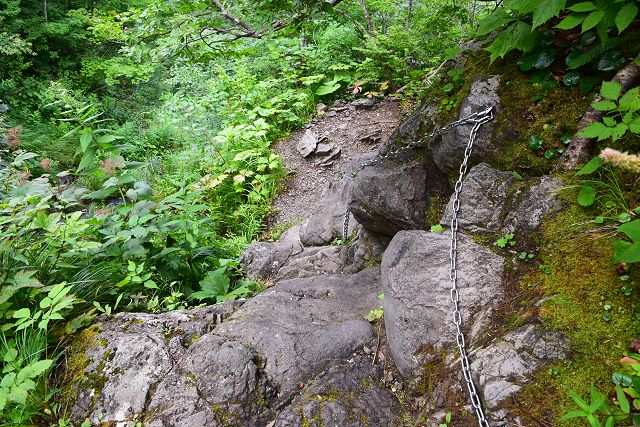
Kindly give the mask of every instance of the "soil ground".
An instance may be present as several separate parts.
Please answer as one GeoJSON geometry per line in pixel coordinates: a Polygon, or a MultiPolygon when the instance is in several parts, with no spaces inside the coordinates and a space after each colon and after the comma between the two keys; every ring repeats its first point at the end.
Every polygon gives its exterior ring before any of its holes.
{"type": "Polygon", "coordinates": [[[315,210],[330,182],[341,178],[343,170],[356,158],[363,154],[378,150],[379,146],[391,135],[401,120],[404,112],[400,100],[393,97],[388,97],[379,101],[370,109],[356,109],[353,104],[338,101],[324,112],[319,114],[304,128],[296,131],[289,137],[277,142],[273,148],[276,153],[282,156],[288,175],[279,194],[273,202],[273,212],[267,221],[268,230],[283,229],[300,222],[315,210]],[[320,138],[326,136],[327,140],[322,142],[333,144],[341,149],[340,156],[328,167],[319,165],[321,157],[313,154],[304,159],[295,147],[309,128],[320,138]]]}

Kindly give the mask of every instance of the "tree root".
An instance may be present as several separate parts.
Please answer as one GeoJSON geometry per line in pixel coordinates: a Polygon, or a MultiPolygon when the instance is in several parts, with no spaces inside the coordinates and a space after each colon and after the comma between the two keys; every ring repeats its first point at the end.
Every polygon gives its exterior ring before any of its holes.
{"type": "MultiPolygon", "coordinates": [[[[578,136],[577,133],[592,123],[602,120],[605,112],[597,110],[592,106],[603,99],[599,94],[594,97],[593,102],[582,117],[577,128],[575,135],[567,149],[561,157],[556,167],[557,170],[572,170],[587,160],[592,154],[595,147],[595,140],[578,136]]],[[[620,84],[622,94],[636,85],[640,80],[640,65],[636,63],[640,56],[623,68],[613,77],[612,81],[620,84]]]]}

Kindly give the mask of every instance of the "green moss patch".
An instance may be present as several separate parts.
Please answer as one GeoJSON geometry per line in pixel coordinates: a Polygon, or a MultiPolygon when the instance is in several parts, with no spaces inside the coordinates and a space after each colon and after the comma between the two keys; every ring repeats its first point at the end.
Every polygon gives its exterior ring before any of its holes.
{"type": "Polygon", "coordinates": [[[626,297],[621,290],[622,284],[611,262],[612,244],[616,237],[591,231],[583,225],[590,219],[580,207],[574,206],[544,225],[543,243],[539,256],[544,268],[531,271],[524,276],[520,284],[523,292],[538,292],[547,299],[539,308],[539,315],[545,327],[562,331],[570,341],[573,355],[566,361],[561,361],[540,371],[512,401],[512,410],[523,418],[525,425],[534,425],[536,420],[548,420],[551,425],[559,425],[558,419],[567,412],[576,409],[569,395],[571,389],[586,397],[592,384],[607,394],[612,390],[611,373],[619,367],[618,361],[627,349],[628,343],[640,334],[640,323],[635,315],[640,303],[638,292],[626,297]]]}

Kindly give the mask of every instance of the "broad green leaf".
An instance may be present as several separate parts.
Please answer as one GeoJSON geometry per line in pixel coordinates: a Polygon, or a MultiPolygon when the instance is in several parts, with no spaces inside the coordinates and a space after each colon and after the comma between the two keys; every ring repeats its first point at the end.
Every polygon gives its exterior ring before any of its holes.
{"type": "Polygon", "coordinates": [[[593,187],[587,186],[582,186],[580,190],[578,195],[577,202],[580,206],[587,207],[593,205],[596,199],[597,191],[593,187]]]}
{"type": "Polygon", "coordinates": [[[566,4],[566,0],[550,0],[546,1],[542,1],[538,2],[537,6],[533,14],[533,19],[532,28],[534,29],[543,24],[552,18],[559,15],[564,8],[566,4]]]}
{"type": "Polygon", "coordinates": [[[624,392],[620,386],[621,385],[616,385],[616,397],[618,401],[618,404],[623,412],[626,414],[630,414],[630,405],[628,400],[624,392]]]}
{"type": "Polygon", "coordinates": [[[14,312],[12,317],[16,319],[25,319],[30,317],[30,312],[29,308],[23,308],[14,312]]]}
{"type": "Polygon", "coordinates": [[[569,30],[574,28],[581,24],[584,20],[586,16],[585,14],[577,13],[572,13],[564,18],[564,19],[554,27],[564,30],[569,30]]]}
{"type": "Polygon", "coordinates": [[[577,135],[587,138],[596,138],[600,141],[609,138],[611,135],[611,130],[601,122],[594,122],[589,125],[580,131],[577,135]]]}
{"type": "Polygon", "coordinates": [[[432,226],[431,225],[430,231],[438,233],[443,231],[443,226],[439,224],[437,224],[432,226]]]}
{"type": "Polygon", "coordinates": [[[592,159],[586,164],[578,171],[576,172],[576,176],[587,175],[592,173],[599,169],[602,165],[604,163],[602,159],[598,156],[597,156],[592,159]]]}
{"type": "Polygon", "coordinates": [[[96,158],[96,149],[93,147],[89,147],[84,153],[77,170],[77,172],[81,172],[94,162],[96,158]]]}
{"type": "Polygon", "coordinates": [[[122,138],[121,136],[111,135],[103,135],[95,139],[99,144],[104,146],[105,145],[109,144],[114,141],[122,138]]]}
{"type": "Polygon", "coordinates": [[[614,142],[615,141],[623,137],[629,129],[629,126],[625,123],[619,123],[612,129],[611,134],[611,138],[614,142]]]}
{"type": "Polygon", "coordinates": [[[568,9],[574,12],[588,12],[596,10],[596,5],[592,2],[586,1],[588,2],[583,2],[577,3],[569,7],[568,9]]]}
{"type": "Polygon", "coordinates": [[[34,277],[37,272],[33,270],[19,270],[10,281],[13,284],[18,287],[31,287],[41,285],[41,282],[35,277],[34,277]]]}
{"type": "Polygon", "coordinates": [[[616,100],[620,97],[621,88],[620,84],[616,82],[604,81],[602,84],[600,91],[600,94],[604,97],[611,100],[616,100]]]}
{"type": "Polygon", "coordinates": [[[93,137],[92,133],[88,132],[84,133],[82,133],[80,137],[80,141],[82,153],[86,152],[91,142],[93,137]]]}
{"type": "Polygon", "coordinates": [[[17,358],[18,354],[18,351],[14,348],[9,348],[5,353],[3,360],[6,363],[14,362],[17,358]]]}
{"type": "Polygon", "coordinates": [[[525,22],[521,21],[517,21],[508,26],[504,31],[503,30],[486,49],[491,53],[490,60],[491,62],[495,61],[498,57],[503,57],[509,52],[514,49],[517,49],[525,53],[530,51],[534,47],[537,34],[531,31],[531,26],[525,22]]]}
{"type": "Polygon", "coordinates": [[[210,272],[200,282],[201,289],[203,290],[195,292],[190,295],[191,298],[200,299],[198,300],[213,298],[219,296],[223,296],[227,294],[230,286],[230,280],[226,273],[226,268],[221,268],[210,272]]]}
{"type": "Polygon", "coordinates": [[[619,100],[619,105],[621,110],[626,111],[636,111],[640,109],[640,87],[636,87],[626,92],[619,100]]]}
{"type": "Polygon", "coordinates": [[[330,94],[338,90],[341,86],[339,83],[334,83],[333,85],[330,81],[329,83],[325,83],[321,86],[315,91],[316,95],[322,96],[325,95],[330,94]]]}
{"type": "Polygon", "coordinates": [[[12,401],[21,405],[25,405],[26,401],[28,397],[28,393],[25,389],[15,386],[11,389],[9,396],[12,401]]]}
{"type": "Polygon", "coordinates": [[[600,71],[613,71],[618,69],[625,64],[626,60],[625,57],[621,51],[609,51],[605,52],[599,60],[596,68],[600,71]]]}
{"type": "Polygon", "coordinates": [[[504,3],[505,8],[515,10],[521,14],[525,14],[535,11],[536,7],[539,2],[536,0],[505,0],[504,3]]]}
{"type": "Polygon", "coordinates": [[[572,86],[578,84],[580,80],[580,75],[578,72],[572,71],[571,72],[567,72],[563,78],[563,83],[567,86],[572,86]]]}
{"type": "Polygon", "coordinates": [[[605,14],[604,11],[597,10],[590,13],[584,20],[582,24],[582,28],[581,30],[583,33],[596,26],[601,21],[605,14]]]}
{"type": "Polygon", "coordinates": [[[605,100],[597,102],[593,104],[593,106],[596,110],[603,111],[610,111],[616,108],[617,106],[614,102],[605,100]]]}
{"type": "Polygon", "coordinates": [[[625,234],[629,238],[634,241],[640,242],[640,220],[633,220],[635,221],[628,222],[619,226],[617,231],[625,234]]]}
{"type": "Polygon", "coordinates": [[[110,187],[101,189],[82,196],[82,199],[91,200],[102,200],[110,196],[118,190],[118,187],[114,186],[110,187]]]}
{"type": "Polygon", "coordinates": [[[636,242],[632,244],[628,242],[623,241],[619,241],[614,244],[614,257],[613,262],[618,263],[629,263],[640,262],[640,242],[636,242]]]}
{"type": "Polygon", "coordinates": [[[481,21],[477,33],[479,35],[484,35],[489,33],[504,26],[509,24],[515,20],[514,16],[509,13],[502,7],[498,7],[496,10],[481,21]]]}
{"type": "Polygon", "coordinates": [[[626,3],[618,12],[615,18],[615,23],[619,33],[623,32],[634,20],[638,13],[638,6],[633,2],[631,3],[626,3]]]}

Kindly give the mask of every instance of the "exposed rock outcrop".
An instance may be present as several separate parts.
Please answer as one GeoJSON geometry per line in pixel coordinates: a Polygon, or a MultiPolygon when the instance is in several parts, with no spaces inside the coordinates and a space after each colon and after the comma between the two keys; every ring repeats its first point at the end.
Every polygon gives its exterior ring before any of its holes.
{"type": "MultiPolygon", "coordinates": [[[[448,173],[457,172],[462,161],[472,128],[474,124],[465,124],[455,127],[447,132],[430,146],[431,153],[436,164],[440,169],[448,173]]],[[[479,112],[489,107],[494,107],[495,112],[499,110],[500,102],[498,91],[501,77],[494,75],[487,78],[479,77],[474,80],[468,95],[462,103],[458,117],[460,119],[468,117],[473,113],[479,112]]],[[[476,137],[470,163],[474,164],[495,155],[497,148],[492,141],[493,123],[489,122],[481,127],[476,137]]]]}
{"type": "Polygon", "coordinates": [[[370,426],[391,427],[400,425],[401,408],[395,396],[386,388],[380,385],[383,379],[383,372],[381,364],[372,365],[370,359],[359,356],[333,367],[313,380],[300,395],[295,398],[289,406],[278,414],[274,427],[323,426],[336,426],[345,427],[370,426]]]}
{"type": "Polygon", "coordinates": [[[488,409],[492,410],[498,407],[500,403],[521,389],[521,384],[528,382],[528,377],[542,365],[547,363],[565,358],[569,349],[567,342],[559,332],[549,331],[533,325],[526,325],[509,333],[494,343],[474,353],[471,368],[478,381],[478,385],[483,389],[484,401],[488,409]]]}
{"type": "Polygon", "coordinates": [[[237,303],[218,305],[205,309],[154,315],[121,315],[104,320],[93,327],[96,334],[89,340],[80,336],[74,346],[76,353],[71,356],[73,368],[66,373],[66,396],[79,396],[72,401],[72,419],[76,421],[88,418],[95,424],[108,423],[131,425],[137,420],[145,419],[145,425],[159,426],[180,425],[264,425],[301,390],[299,384],[309,381],[338,361],[348,360],[355,351],[374,340],[374,330],[364,318],[370,310],[378,306],[381,289],[378,269],[370,269],[354,275],[334,275],[283,281],[245,303],[222,324],[215,321],[230,314],[237,303]]]}
{"type": "MultiPolygon", "coordinates": [[[[529,233],[538,228],[545,216],[556,212],[562,207],[557,194],[563,185],[559,179],[551,176],[544,176],[540,178],[530,178],[523,181],[516,180],[510,172],[498,171],[486,164],[481,163],[470,170],[464,181],[460,197],[460,207],[458,219],[461,228],[473,232],[491,232],[506,233],[515,231],[529,233]]],[[[452,215],[452,200],[450,200],[441,222],[444,226],[450,224],[452,215]]]]}
{"type": "MultiPolygon", "coordinates": [[[[455,331],[451,316],[452,306],[450,295],[449,263],[450,235],[420,231],[404,231],[398,233],[391,242],[382,260],[382,280],[385,296],[384,301],[385,327],[390,348],[396,366],[404,376],[418,375],[421,364],[421,351],[430,348],[441,348],[455,340],[455,331]]],[[[492,306],[502,295],[501,282],[503,267],[503,259],[489,250],[473,242],[471,238],[459,234],[458,249],[458,284],[461,303],[460,307],[464,325],[472,332],[467,337],[467,345],[472,346],[479,331],[489,322],[492,306]]]]}

